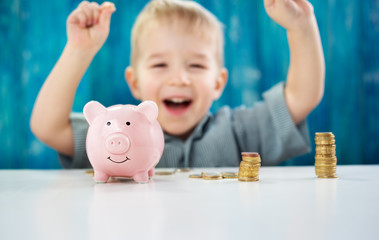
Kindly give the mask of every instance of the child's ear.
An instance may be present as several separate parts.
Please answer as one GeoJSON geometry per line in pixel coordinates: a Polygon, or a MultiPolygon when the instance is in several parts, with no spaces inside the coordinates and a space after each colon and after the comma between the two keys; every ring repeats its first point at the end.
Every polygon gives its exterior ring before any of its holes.
{"type": "Polygon", "coordinates": [[[217,100],[222,94],[225,87],[227,83],[228,77],[228,72],[226,68],[221,68],[221,69],[218,76],[216,80],[215,87],[214,96],[214,100],[217,100]]]}
{"type": "Polygon", "coordinates": [[[136,71],[130,66],[128,66],[125,70],[125,79],[129,87],[132,94],[136,99],[141,100],[141,95],[139,86],[137,78],[136,71]]]}

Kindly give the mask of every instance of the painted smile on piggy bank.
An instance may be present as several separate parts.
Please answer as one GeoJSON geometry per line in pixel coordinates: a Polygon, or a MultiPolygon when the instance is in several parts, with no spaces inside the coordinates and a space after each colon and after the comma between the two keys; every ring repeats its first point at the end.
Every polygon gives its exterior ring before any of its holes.
{"type": "Polygon", "coordinates": [[[123,163],[129,160],[132,160],[126,156],[125,155],[125,159],[120,161],[118,161],[111,159],[111,157],[110,155],[107,159],[115,163],[119,163],[117,164],[123,163]]]}

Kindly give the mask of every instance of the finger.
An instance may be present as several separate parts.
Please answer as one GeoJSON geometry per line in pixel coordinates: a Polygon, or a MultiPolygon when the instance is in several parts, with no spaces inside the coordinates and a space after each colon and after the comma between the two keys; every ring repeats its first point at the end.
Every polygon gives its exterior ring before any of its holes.
{"type": "Polygon", "coordinates": [[[92,2],[91,1],[90,6],[92,10],[92,14],[93,18],[92,20],[92,24],[97,24],[99,21],[100,8],[99,4],[95,3],[97,2],[92,2]]]}
{"type": "Polygon", "coordinates": [[[79,20],[77,16],[77,9],[73,11],[69,16],[67,20],[68,23],[74,24],[79,23],[79,20]]]}
{"type": "Polygon", "coordinates": [[[105,2],[100,6],[101,10],[99,20],[99,24],[105,26],[109,26],[112,13],[116,10],[116,9],[113,3],[107,2],[105,2]]]}
{"type": "Polygon", "coordinates": [[[87,26],[87,22],[88,18],[84,11],[80,10],[79,9],[76,15],[76,17],[77,17],[79,21],[79,25],[84,28],[85,27],[87,26]]]}
{"type": "Polygon", "coordinates": [[[86,19],[86,26],[90,26],[92,25],[93,17],[93,11],[91,6],[90,3],[86,2],[82,2],[79,7],[80,10],[85,14],[87,18],[86,19]]]}
{"type": "Polygon", "coordinates": [[[87,16],[88,14],[89,18],[87,22],[87,26],[92,26],[97,23],[98,16],[99,16],[100,7],[96,2],[92,2],[85,6],[85,7],[88,12],[87,11],[87,16]]]}
{"type": "Polygon", "coordinates": [[[113,10],[113,13],[116,9],[114,3],[109,2],[105,2],[101,4],[100,7],[101,10],[109,9],[113,10]]]}
{"type": "Polygon", "coordinates": [[[283,4],[283,6],[286,10],[287,11],[293,15],[294,16],[298,14],[299,14],[300,11],[301,13],[299,5],[297,4],[296,0],[279,0],[279,3],[282,4],[283,4]]]}
{"type": "Polygon", "coordinates": [[[78,8],[81,8],[86,6],[90,4],[89,3],[88,1],[82,1],[78,6],[78,8]]]}
{"type": "Polygon", "coordinates": [[[307,13],[315,12],[314,11],[313,6],[309,1],[305,0],[294,0],[300,7],[302,9],[307,13]]]}
{"type": "Polygon", "coordinates": [[[86,27],[87,17],[84,12],[80,9],[75,9],[70,15],[68,18],[68,23],[74,24],[78,24],[82,27],[86,27]]]}

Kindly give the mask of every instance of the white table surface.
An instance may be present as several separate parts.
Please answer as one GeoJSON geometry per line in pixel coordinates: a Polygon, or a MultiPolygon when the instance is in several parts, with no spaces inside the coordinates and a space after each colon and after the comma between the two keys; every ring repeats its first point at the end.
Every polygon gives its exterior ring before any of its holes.
{"type": "Polygon", "coordinates": [[[179,173],[169,176],[155,176],[146,184],[139,184],[132,181],[121,181],[102,184],[95,184],[91,176],[83,170],[0,170],[0,239],[360,239],[379,239],[379,165],[337,166],[338,179],[319,179],[315,177],[314,167],[261,167],[259,182],[240,182],[235,179],[214,180],[188,179],[189,174],[204,171],[219,172],[228,170],[237,171],[239,169],[194,169],[189,173],[179,173]]]}

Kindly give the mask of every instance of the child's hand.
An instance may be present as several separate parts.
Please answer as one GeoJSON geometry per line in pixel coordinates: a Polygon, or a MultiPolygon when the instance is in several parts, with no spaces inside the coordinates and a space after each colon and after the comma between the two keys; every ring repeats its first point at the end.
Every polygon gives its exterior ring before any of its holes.
{"type": "Polygon", "coordinates": [[[110,24],[111,15],[116,9],[113,3],[105,2],[99,6],[96,2],[92,2],[83,1],[79,5],[69,16],[67,20],[67,27],[68,45],[73,46],[71,47],[87,50],[92,50],[96,52],[100,49],[108,37],[110,24]]]}
{"type": "Polygon", "coordinates": [[[313,6],[306,0],[264,0],[264,4],[267,14],[276,22],[283,27],[288,31],[292,31],[303,30],[308,29],[309,25],[314,23],[313,19],[314,17],[313,6]]]}

